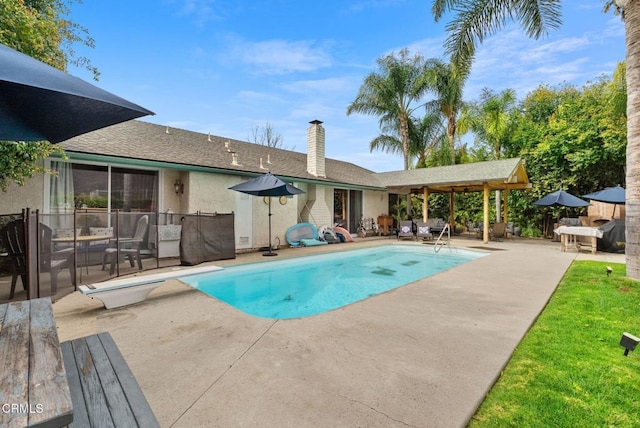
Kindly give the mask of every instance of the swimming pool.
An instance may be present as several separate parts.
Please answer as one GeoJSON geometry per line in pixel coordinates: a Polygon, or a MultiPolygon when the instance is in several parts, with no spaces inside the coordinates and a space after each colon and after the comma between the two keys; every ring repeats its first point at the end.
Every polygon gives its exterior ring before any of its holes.
{"type": "Polygon", "coordinates": [[[256,316],[277,319],[298,318],[317,314],[342,307],[454,267],[487,254],[487,253],[463,250],[443,250],[436,254],[432,246],[404,245],[391,245],[273,261],[234,266],[210,273],[180,278],[183,282],[244,312],[256,316]]]}

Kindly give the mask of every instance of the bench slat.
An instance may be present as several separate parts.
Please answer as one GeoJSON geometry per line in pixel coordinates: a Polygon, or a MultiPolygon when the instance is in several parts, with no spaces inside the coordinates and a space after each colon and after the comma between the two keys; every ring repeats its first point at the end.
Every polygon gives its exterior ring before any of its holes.
{"type": "MultiPolygon", "coordinates": [[[[0,390],[0,403],[17,404],[28,404],[29,335],[29,301],[7,305],[6,311],[0,336],[0,381],[0,385],[13,385],[13,390],[0,390]]],[[[20,427],[27,426],[28,420],[28,412],[0,412],[0,427],[20,427]]]]}
{"type": "Polygon", "coordinates": [[[85,338],[88,348],[93,360],[94,366],[98,374],[106,401],[109,408],[114,425],[120,427],[129,427],[136,426],[136,422],[124,392],[119,383],[116,372],[120,369],[112,366],[110,359],[112,355],[108,356],[101,342],[98,337],[94,335],[85,338]]]}
{"type": "Polygon", "coordinates": [[[68,426],[72,427],[89,427],[90,425],[80,379],[71,341],[61,343],[61,348],[69,386],[73,407],[73,423],[68,426]]]}
{"type": "Polygon", "coordinates": [[[91,426],[96,427],[114,427],[111,417],[96,370],[87,345],[86,340],[81,339],[72,341],[72,347],[78,369],[79,376],[83,394],[91,426]]]}
{"type": "Polygon", "coordinates": [[[120,384],[126,396],[139,427],[159,427],[157,420],[142,391],[133,374],[113,339],[109,333],[99,333],[98,337],[104,348],[114,369],[120,384]]]}
{"type": "Polygon", "coordinates": [[[55,325],[52,307],[50,300],[37,299],[31,301],[30,322],[31,335],[29,381],[29,402],[38,405],[42,405],[42,411],[38,410],[29,413],[29,426],[38,426],[50,418],[59,417],[56,423],[67,424],[72,421],[72,404],[55,325]]]}

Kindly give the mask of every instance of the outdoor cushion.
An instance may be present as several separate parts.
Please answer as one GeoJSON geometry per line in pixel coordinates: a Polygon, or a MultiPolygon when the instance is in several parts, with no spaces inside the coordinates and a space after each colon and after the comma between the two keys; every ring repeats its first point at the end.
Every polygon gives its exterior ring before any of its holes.
{"type": "Polygon", "coordinates": [[[300,240],[300,244],[304,246],[310,246],[327,245],[327,243],[326,241],[322,241],[315,239],[308,239],[304,238],[300,240]]]}
{"type": "MultiPolygon", "coordinates": [[[[113,227],[89,227],[89,234],[92,236],[98,236],[102,235],[109,236],[113,236],[113,227]]],[[[104,240],[100,241],[92,241],[88,244],[91,246],[98,245],[102,245],[109,244],[109,240],[104,240]]]]}

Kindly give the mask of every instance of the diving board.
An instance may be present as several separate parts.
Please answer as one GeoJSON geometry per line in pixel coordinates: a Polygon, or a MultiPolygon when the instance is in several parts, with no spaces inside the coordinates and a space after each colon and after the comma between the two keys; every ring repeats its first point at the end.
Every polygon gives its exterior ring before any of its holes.
{"type": "Polygon", "coordinates": [[[164,281],[192,275],[211,272],[223,269],[222,267],[210,265],[211,266],[189,267],[175,267],[168,271],[147,275],[140,275],[131,277],[112,280],[99,283],[82,285],[78,287],[79,291],[86,296],[100,300],[104,305],[106,309],[110,309],[141,302],[147,298],[150,292],[161,285],[164,281]]]}

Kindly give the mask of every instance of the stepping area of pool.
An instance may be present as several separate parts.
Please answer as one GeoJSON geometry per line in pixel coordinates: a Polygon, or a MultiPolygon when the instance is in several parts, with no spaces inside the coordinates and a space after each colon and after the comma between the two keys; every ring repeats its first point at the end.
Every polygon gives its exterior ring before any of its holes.
{"type": "MultiPolygon", "coordinates": [[[[53,304],[61,342],[103,331],[110,332],[138,381],[161,426],[185,427],[208,426],[232,427],[239,426],[283,427],[321,426],[440,427],[464,426],[493,384],[515,348],[546,303],[577,253],[560,253],[559,245],[508,240],[488,245],[496,251],[458,267],[333,311],[301,319],[275,320],[249,316],[174,279],[159,287],[143,303],[111,310],[76,292],[53,304]]],[[[397,240],[366,239],[359,243],[299,249],[279,250],[279,258],[374,245],[397,244],[397,240]]],[[[214,263],[220,265],[266,260],[258,254],[241,255],[235,260],[214,263]]],[[[478,246],[478,241],[455,239],[455,246],[478,246]]]]}

